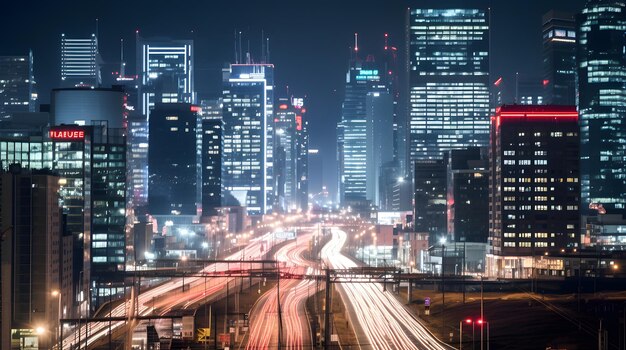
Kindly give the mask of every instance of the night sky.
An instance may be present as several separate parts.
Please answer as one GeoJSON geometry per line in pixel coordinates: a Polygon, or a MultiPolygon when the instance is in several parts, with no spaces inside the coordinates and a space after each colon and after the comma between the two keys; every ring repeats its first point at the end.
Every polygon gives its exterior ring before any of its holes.
{"type": "MultiPolygon", "coordinates": [[[[413,0],[360,1],[350,0],[318,1],[219,1],[215,0],[193,1],[8,1],[3,3],[0,18],[0,55],[26,54],[29,49],[33,49],[40,102],[48,103],[50,89],[57,87],[60,77],[60,37],[62,32],[71,37],[88,36],[95,31],[97,17],[99,21],[100,52],[104,61],[102,76],[110,85],[110,74],[119,68],[120,39],[124,38],[128,74],[135,74],[135,29],[144,37],[159,36],[195,39],[196,86],[199,98],[218,97],[221,91],[221,68],[234,58],[234,30],[241,30],[246,34],[253,56],[259,56],[262,29],[270,38],[271,61],[276,65],[276,92],[283,92],[288,84],[290,94],[307,97],[311,142],[311,148],[318,148],[323,159],[323,181],[333,192],[336,187],[336,152],[335,127],[339,120],[344,81],[354,33],[359,32],[360,53],[377,52],[382,49],[384,32],[389,33],[392,44],[404,53],[404,26],[407,7],[492,7],[492,49],[491,53],[492,81],[501,76],[512,81],[517,71],[523,79],[539,79],[541,75],[541,15],[551,9],[577,12],[584,6],[585,0],[535,0],[449,1],[413,0]]],[[[311,170],[312,182],[310,192],[318,192],[322,181],[320,168],[311,170]]]]}

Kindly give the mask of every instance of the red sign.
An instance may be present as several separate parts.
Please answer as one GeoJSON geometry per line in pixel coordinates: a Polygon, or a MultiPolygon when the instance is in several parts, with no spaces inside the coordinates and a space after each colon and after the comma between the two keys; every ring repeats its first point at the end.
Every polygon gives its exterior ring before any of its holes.
{"type": "Polygon", "coordinates": [[[302,129],[302,116],[298,115],[297,114],[295,121],[296,119],[296,129],[299,131],[303,130],[302,129]]]}
{"type": "Polygon", "coordinates": [[[84,130],[66,129],[51,129],[49,132],[50,139],[55,140],[83,140],[85,136],[84,130]]]}

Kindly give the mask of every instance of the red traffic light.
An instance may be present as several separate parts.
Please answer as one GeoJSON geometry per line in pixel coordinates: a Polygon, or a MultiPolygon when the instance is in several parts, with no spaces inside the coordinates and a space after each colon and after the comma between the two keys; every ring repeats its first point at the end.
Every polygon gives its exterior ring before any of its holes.
{"type": "Polygon", "coordinates": [[[478,322],[476,323],[480,324],[483,324],[485,322],[481,319],[480,319],[476,321],[478,322]]]}
{"type": "Polygon", "coordinates": [[[468,318],[468,319],[465,320],[465,323],[470,324],[472,323],[472,320],[468,318]]]}

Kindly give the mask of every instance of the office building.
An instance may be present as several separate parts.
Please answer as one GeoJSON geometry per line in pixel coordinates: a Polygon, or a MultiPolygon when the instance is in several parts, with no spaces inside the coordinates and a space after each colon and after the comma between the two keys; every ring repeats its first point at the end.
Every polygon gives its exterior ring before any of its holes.
{"type": "Polygon", "coordinates": [[[202,109],[201,124],[201,133],[202,171],[202,186],[201,190],[202,200],[201,199],[203,217],[217,215],[217,210],[221,205],[221,188],[222,184],[221,180],[223,137],[223,121],[222,117],[223,105],[222,98],[211,100],[203,100],[201,104],[202,109]]]}
{"type": "Polygon", "coordinates": [[[15,113],[24,112],[35,112],[36,108],[37,94],[35,90],[35,81],[33,71],[33,56],[31,51],[28,56],[0,56],[0,121],[8,118],[15,113]]]}
{"type": "Polygon", "coordinates": [[[41,348],[51,348],[55,341],[58,328],[59,313],[68,300],[60,300],[59,261],[61,254],[60,250],[61,222],[58,193],[59,189],[59,177],[48,172],[22,170],[19,165],[13,165],[9,172],[0,173],[0,227],[2,235],[1,248],[1,277],[0,294],[1,298],[0,346],[4,349],[13,349],[13,342],[37,345],[41,348]],[[45,332],[37,332],[38,328],[45,332]]]}
{"type": "Polygon", "coordinates": [[[346,86],[342,110],[342,116],[338,128],[339,187],[340,191],[340,203],[345,206],[349,202],[366,202],[378,204],[380,167],[388,161],[393,160],[393,98],[386,84],[386,78],[371,55],[367,60],[363,61],[356,57],[351,61],[349,69],[346,75],[346,86]]]}
{"type": "Polygon", "coordinates": [[[447,218],[448,236],[455,242],[487,243],[489,232],[489,167],[487,154],[488,148],[471,147],[463,150],[454,150],[446,152],[447,162],[447,218]]]}
{"type": "Polygon", "coordinates": [[[200,155],[197,151],[197,127],[200,111],[198,106],[185,103],[157,103],[151,114],[149,128],[148,167],[150,176],[148,199],[149,213],[153,215],[197,215],[197,185],[199,180],[198,165],[201,164],[200,155]]]}
{"type": "Polygon", "coordinates": [[[540,105],[544,104],[543,98],[544,100],[545,81],[543,82],[538,78],[531,78],[521,79],[518,74],[516,81],[516,94],[514,102],[517,104],[526,105],[540,105]]]}
{"type": "Polygon", "coordinates": [[[138,90],[140,112],[150,120],[151,109],[158,103],[196,103],[196,96],[194,88],[194,77],[195,73],[193,44],[193,40],[175,40],[164,38],[145,38],[137,37],[137,72],[139,76],[138,90]]]}
{"type": "Polygon", "coordinates": [[[573,14],[559,12],[552,10],[543,15],[542,21],[543,55],[543,81],[544,89],[543,102],[546,104],[557,105],[576,105],[576,34],[575,23],[573,14]]]}
{"type": "Polygon", "coordinates": [[[58,125],[102,125],[106,124],[110,128],[127,128],[127,122],[125,115],[126,111],[124,107],[125,101],[125,96],[124,91],[121,87],[105,88],[90,88],[81,87],[77,88],[69,88],[53,89],[51,96],[51,113],[54,118],[53,124],[58,125]]]}
{"type": "Polygon", "coordinates": [[[429,242],[434,243],[447,236],[447,212],[446,197],[447,193],[446,174],[447,168],[446,159],[423,160],[418,160],[414,162],[414,229],[416,232],[429,233],[429,242]]]}
{"type": "Polygon", "coordinates": [[[62,33],[61,40],[61,87],[99,87],[101,83],[100,62],[98,47],[98,37],[94,34],[86,38],[71,38],[62,33]]]}
{"type": "Polygon", "coordinates": [[[490,241],[492,252],[487,258],[487,265],[492,274],[514,277],[528,276],[532,274],[532,260],[525,260],[521,258],[549,253],[578,249],[580,241],[580,186],[579,151],[580,145],[578,115],[575,107],[553,106],[533,106],[503,105],[496,113],[491,122],[490,177],[490,241]]]}
{"type": "Polygon", "coordinates": [[[102,126],[79,126],[72,125],[52,127],[40,135],[24,135],[4,136],[0,139],[0,162],[6,171],[9,164],[19,163],[23,168],[34,170],[47,168],[56,172],[60,177],[60,202],[65,222],[64,232],[73,238],[73,243],[64,243],[64,247],[71,246],[73,250],[72,265],[72,298],[75,309],[70,312],[75,316],[89,314],[103,302],[123,295],[124,289],[121,271],[125,269],[126,234],[125,230],[126,198],[126,140],[123,129],[113,129],[102,126]]]}
{"type": "Polygon", "coordinates": [[[148,124],[145,116],[137,113],[131,113],[128,117],[127,126],[128,124],[128,147],[129,151],[128,162],[128,168],[130,181],[129,190],[129,198],[131,206],[136,209],[144,207],[145,208],[148,202],[148,124]]]}
{"type": "Polygon", "coordinates": [[[408,17],[408,73],[409,79],[408,104],[409,161],[442,158],[444,151],[475,146],[487,146],[489,138],[489,113],[490,109],[489,76],[489,18],[487,10],[477,9],[410,9],[408,17]]]}
{"type": "Polygon", "coordinates": [[[276,209],[285,212],[299,210],[307,210],[308,206],[308,138],[306,112],[303,98],[293,98],[279,98],[275,112],[274,123],[274,153],[275,203],[276,209]]]}
{"type": "Polygon", "coordinates": [[[624,214],[626,210],[626,166],[625,162],[626,148],[626,106],[622,101],[626,100],[626,91],[624,87],[626,83],[626,56],[622,50],[626,45],[624,30],[626,26],[626,4],[618,1],[594,0],[588,2],[577,19],[577,53],[578,109],[580,113],[581,146],[582,205],[585,210],[590,207],[603,207],[607,214],[624,214]]]}
{"type": "Polygon", "coordinates": [[[291,97],[291,105],[296,109],[296,127],[295,131],[296,139],[296,188],[295,203],[297,209],[304,211],[308,211],[309,201],[309,142],[308,125],[307,110],[304,103],[304,98],[291,97]]]}
{"type": "Polygon", "coordinates": [[[224,146],[222,156],[222,196],[226,205],[235,200],[240,205],[246,207],[249,215],[263,215],[269,211],[273,202],[274,185],[273,170],[273,154],[274,84],[274,66],[270,64],[232,64],[223,70],[223,138],[224,146]]]}

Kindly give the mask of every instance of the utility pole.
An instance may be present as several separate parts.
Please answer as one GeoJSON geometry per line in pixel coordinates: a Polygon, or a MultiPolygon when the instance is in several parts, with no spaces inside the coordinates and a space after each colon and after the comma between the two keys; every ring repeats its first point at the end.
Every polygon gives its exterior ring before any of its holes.
{"type": "Polygon", "coordinates": [[[324,341],[324,350],[328,350],[330,346],[330,319],[331,297],[331,288],[330,269],[326,268],[326,284],[325,289],[326,287],[325,293],[326,297],[325,304],[325,320],[324,341]]]}

